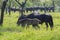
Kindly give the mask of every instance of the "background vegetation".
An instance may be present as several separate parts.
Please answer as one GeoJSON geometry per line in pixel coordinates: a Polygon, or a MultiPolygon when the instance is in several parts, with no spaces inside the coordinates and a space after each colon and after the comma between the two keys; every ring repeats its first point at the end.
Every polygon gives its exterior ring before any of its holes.
{"type": "MultiPolygon", "coordinates": [[[[56,11],[60,11],[60,0],[32,0],[27,0],[27,2],[25,8],[27,7],[31,7],[40,6],[44,6],[44,4],[45,2],[45,6],[48,7],[53,6],[52,2],[53,4],[53,1],[54,1],[55,5],[55,7],[56,11]]],[[[19,8],[20,7],[16,1],[14,0],[8,0],[7,7],[10,6],[10,7],[14,7],[19,8]]],[[[0,9],[3,1],[3,0],[0,0],[0,9]]],[[[25,1],[26,0],[17,0],[21,3],[25,1]]]]}
{"type": "Polygon", "coordinates": [[[5,13],[4,17],[4,21],[3,26],[0,26],[0,40],[60,40],[60,12],[56,12],[52,13],[54,12],[48,13],[51,14],[53,16],[54,26],[53,30],[51,32],[50,28],[50,26],[48,30],[46,30],[46,26],[43,22],[43,25],[39,25],[40,27],[40,29],[37,29],[37,30],[33,28],[32,27],[30,24],[30,28],[26,29],[27,28],[22,28],[21,26],[17,26],[16,22],[17,22],[19,15],[19,14],[20,13],[16,12],[17,13],[11,12],[13,14],[9,16],[9,15],[5,13]]]}
{"type": "MultiPolygon", "coordinates": [[[[50,30],[50,26],[48,30],[46,30],[46,25],[45,24],[41,25],[39,25],[40,27],[40,29],[37,29],[37,30],[33,28],[32,27],[30,24],[30,28],[26,29],[27,28],[22,28],[21,26],[17,26],[17,24],[16,23],[19,17],[19,12],[14,12],[16,13],[13,12],[12,11],[10,16],[7,12],[7,15],[5,11],[4,20],[3,26],[0,26],[0,40],[60,40],[60,12],[52,12],[48,13],[51,14],[53,18],[54,23],[54,27],[52,31],[50,30]]],[[[26,4],[26,7],[38,6],[42,6],[44,2],[43,3],[44,0],[42,1],[43,0],[39,0],[37,3],[37,0],[32,1],[34,0],[28,0],[26,4]]],[[[19,8],[19,5],[14,1],[16,0],[9,0],[7,4],[7,8],[10,4],[9,2],[11,1],[12,3],[11,7],[15,7],[16,5],[16,8],[19,8]]],[[[60,4],[60,0],[55,0],[57,1],[53,0],[55,1],[55,6],[57,11],[58,10],[59,11],[60,4]]],[[[45,1],[46,5],[51,6],[52,6],[52,0],[46,0],[45,1]]],[[[1,7],[3,0],[1,0],[0,3],[0,7],[1,7]]],[[[24,1],[25,0],[20,0],[18,1],[22,3],[24,1]]],[[[24,13],[28,15],[30,13],[32,12],[30,12],[26,13],[28,12],[24,13]]]]}

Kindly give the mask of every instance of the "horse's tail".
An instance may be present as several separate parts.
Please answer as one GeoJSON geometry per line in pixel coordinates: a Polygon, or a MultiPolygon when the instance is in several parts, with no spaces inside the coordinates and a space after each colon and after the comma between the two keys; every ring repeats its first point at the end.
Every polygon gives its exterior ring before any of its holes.
{"type": "Polygon", "coordinates": [[[54,27],[53,20],[52,16],[51,15],[50,18],[50,22],[49,23],[52,31],[53,25],[54,27]]]}

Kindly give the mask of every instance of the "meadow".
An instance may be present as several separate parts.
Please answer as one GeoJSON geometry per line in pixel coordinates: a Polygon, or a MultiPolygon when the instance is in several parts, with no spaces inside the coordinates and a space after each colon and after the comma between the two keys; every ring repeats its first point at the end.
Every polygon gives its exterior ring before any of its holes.
{"type": "MultiPolygon", "coordinates": [[[[19,13],[17,11],[16,13],[12,12],[11,15],[5,13],[4,18],[4,22],[2,26],[0,26],[0,40],[60,40],[60,12],[52,12],[48,13],[51,14],[53,18],[54,26],[53,30],[51,31],[49,26],[48,30],[46,30],[46,26],[43,22],[43,25],[39,25],[40,27],[40,29],[37,29],[37,30],[33,28],[32,27],[30,24],[30,28],[26,29],[27,28],[22,28],[21,26],[17,26],[17,24],[16,23],[19,17],[19,13]]],[[[26,12],[26,14],[27,14],[27,13],[26,12]]]]}

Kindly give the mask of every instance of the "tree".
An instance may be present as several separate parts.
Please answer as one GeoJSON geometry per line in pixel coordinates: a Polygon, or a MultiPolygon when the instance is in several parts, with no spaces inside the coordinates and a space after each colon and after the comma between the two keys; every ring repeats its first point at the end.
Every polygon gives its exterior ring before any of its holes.
{"type": "Polygon", "coordinates": [[[2,25],[3,24],[4,12],[6,5],[8,1],[9,0],[4,0],[2,5],[1,12],[1,16],[0,25],[2,25]]]}
{"type": "Polygon", "coordinates": [[[24,0],[26,1],[21,3],[23,4],[20,3],[16,0],[15,0],[21,7],[21,15],[23,15],[24,8],[27,0],[24,0]]]}

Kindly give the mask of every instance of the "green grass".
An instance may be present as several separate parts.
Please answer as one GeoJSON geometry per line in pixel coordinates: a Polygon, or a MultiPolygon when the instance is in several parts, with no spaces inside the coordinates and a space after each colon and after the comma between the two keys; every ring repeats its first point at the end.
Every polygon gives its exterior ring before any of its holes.
{"type": "Polygon", "coordinates": [[[26,30],[26,28],[22,28],[21,26],[17,26],[16,22],[17,22],[19,14],[18,12],[14,13],[12,12],[11,14],[13,15],[8,16],[10,15],[6,14],[4,16],[4,21],[3,26],[0,26],[0,40],[60,40],[60,12],[52,12],[48,14],[51,14],[53,16],[54,26],[53,30],[51,31],[49,26],[48,30],[46,30],[46,28],[45,24],[41,25],[39,25],[40,27],[41,28],[37,30],[31,27],[33,26],[30,26],[30,28],[26,30]]]}

